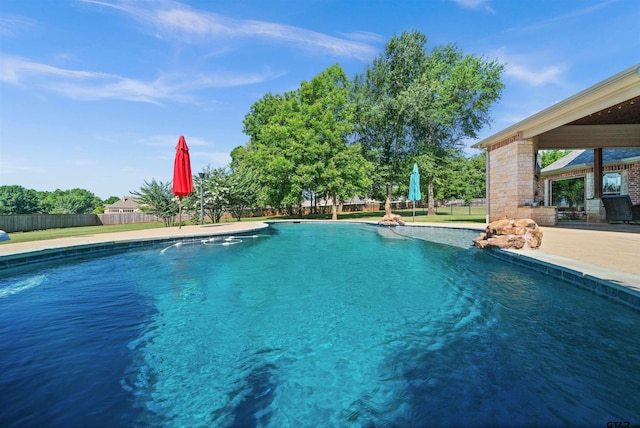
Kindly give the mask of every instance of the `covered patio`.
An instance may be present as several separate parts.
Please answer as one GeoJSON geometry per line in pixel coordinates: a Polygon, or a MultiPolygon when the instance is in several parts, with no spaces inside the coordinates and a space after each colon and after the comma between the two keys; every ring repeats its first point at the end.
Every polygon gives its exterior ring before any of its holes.
{"type": "MultiPolygon", "coordinates": [[[[473,145],[474,148],[485,150],[487,154],[487,222],[507,218],[530,218],[543,226],[552,226],[558,223],[557,207],[550,205],[548,184],[540,178],[539,150],[563,150],[584,149],[593,151],[593,164],[591,168],[592,184],[588,186],[591,190],[586,196],[585,211],[589,222],[604,222],[606,217],[601,198],[603,194],[603,149],[640,148],[640,63],[629,68],[601,82],[547,108],[473,145]]],[[[629,167],[628,193],[635,204],[640,203],[640,162],[629,167]]]]}

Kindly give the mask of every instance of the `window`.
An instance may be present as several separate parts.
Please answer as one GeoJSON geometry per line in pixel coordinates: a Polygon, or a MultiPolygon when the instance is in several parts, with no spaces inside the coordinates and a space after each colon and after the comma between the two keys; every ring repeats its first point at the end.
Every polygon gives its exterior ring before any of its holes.
{"type": "Polygon", "coordinates": [[[583,211],[585,203],[584,200],[585,196],[584,192],[585,182],[584,177],[574,177],[574,178],[554,180],[551,183],[551,205],[557,206],[560,211],[564,210],[571,211],[583,211]]]}
{"type": "Polygon", "coordinates": [[[617,173],[608,173],[603,176],[603,195],[617,195],[621,193],[621,174],[616,172],[617,173]]]}

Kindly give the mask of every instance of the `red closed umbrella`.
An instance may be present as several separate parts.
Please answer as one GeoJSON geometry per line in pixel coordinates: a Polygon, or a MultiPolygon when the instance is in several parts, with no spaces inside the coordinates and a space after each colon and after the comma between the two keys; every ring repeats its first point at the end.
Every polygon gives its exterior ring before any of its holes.
{"type": "Polygon", "coordinates": [[[181,198],[193,192],[193,184],[191,171],[189,150],[185,140],[184,136],[180,136],[176,149],[176,153],[174,163],[174,170],[172,188],[173,194],[179,198],[179,226],[181,229],[181,213],[182,215],[181,198]]]}

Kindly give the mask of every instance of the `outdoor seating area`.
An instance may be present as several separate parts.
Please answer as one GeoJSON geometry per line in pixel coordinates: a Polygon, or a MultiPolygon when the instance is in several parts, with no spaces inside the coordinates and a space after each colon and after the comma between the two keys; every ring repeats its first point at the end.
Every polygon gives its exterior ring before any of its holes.
{"type": "Polygon", "coordinates": [[[640,204],[633,204],[629,195],[604,195],[601,199],[605,208],[607,222],[622,222],[626,223],[631,222],[640,222],[640,204]]]}

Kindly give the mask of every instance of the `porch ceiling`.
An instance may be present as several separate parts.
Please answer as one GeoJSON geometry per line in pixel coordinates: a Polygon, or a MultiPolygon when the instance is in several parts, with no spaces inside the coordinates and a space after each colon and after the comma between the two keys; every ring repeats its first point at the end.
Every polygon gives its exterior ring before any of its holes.
{"type": "Polygon", "coordinates": [[[550,130],[538,135],[538,148],[542,150],[547,149],[578,149],[603,148],[631,148],[640,147],[640,97],[635,97],[588,115],[562,126],[550,130]]]}

